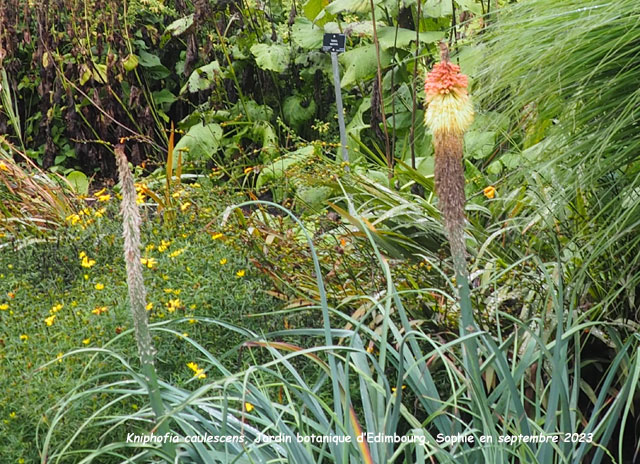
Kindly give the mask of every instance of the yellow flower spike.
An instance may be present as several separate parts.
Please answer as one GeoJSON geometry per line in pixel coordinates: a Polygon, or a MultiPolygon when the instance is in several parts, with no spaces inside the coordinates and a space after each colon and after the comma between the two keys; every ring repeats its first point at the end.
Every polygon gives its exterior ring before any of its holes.
{"type": "Polygon", "coordinates": [[[483,189],[483,194],[484,194],[486,198],[491,199],[495,198],[496,190],[494,186],[489,186],[483,189]]]}

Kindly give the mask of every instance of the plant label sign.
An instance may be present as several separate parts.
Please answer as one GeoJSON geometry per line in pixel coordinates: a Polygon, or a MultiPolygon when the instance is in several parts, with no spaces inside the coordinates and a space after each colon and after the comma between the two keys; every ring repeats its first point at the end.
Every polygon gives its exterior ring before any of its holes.
{"type": "Polygon", "coordinates": [[[333,33],[325,33],[323,37],[323,45],[322,50],[326,52],[338,53],[346,51],[345,50],[346,37],[345,34],[333,33]]]}

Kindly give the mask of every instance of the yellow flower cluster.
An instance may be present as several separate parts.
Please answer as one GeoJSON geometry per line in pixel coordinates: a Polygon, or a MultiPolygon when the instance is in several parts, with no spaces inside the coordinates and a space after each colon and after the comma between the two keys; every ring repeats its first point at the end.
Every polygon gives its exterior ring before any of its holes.
{"type": "Polygon", "coordinates": [[[82,261],[81,262],[82,267],[89,268],[90,268],[96,264],[96,262],[94,259],[90,259],[83,250],[82,252],[79,253],[79,257],[82,261]]]}
{"type": "Polygon", "coordinates": [[[97,307],[91,311],[92,313],[96,315],[100,315],[104,313],[108,312],[108,308],[105,306],[99,306],[101,307],[97,307]]]}
{"type": "Polygon", "coordinates": [[[206,378],[206,374],[204,373],[204,369],[199,368],[199,367],[195,362],[190,362],[186,364],[194,373],[194,377],[196,377],[200,379],[202,379],[206,378]]]}

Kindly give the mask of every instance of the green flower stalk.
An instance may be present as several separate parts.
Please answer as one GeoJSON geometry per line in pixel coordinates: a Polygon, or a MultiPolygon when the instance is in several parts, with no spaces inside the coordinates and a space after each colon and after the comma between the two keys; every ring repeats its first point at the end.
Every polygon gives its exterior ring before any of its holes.
{"type": "MultiPolygon", "coordinates": [[[[152,408],[158,420],[165,413],[154,363],[156,351],[154,347],[150,333],[146,305],[146,289],[144,285],[140,255],[140,230],[141,220],[136,200],[136,192],[133,177],[129,168],[123,145],[119,144],[115,148],[115,153],[122,195],[121,210],[123,225],[124,251],[130,307],[134,323],[135,336],[143,375],[148,389],[152,408]]],[[[163,433],[169,430],[165,421],[159,429],[163,433]]]]}

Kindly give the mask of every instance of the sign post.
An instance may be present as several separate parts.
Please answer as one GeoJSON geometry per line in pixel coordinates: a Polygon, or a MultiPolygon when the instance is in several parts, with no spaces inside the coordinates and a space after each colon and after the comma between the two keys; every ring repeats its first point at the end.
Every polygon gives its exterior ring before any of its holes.
{"type": "Polygon", "coordinates": [[[323,39],[323,51],[330,52],[332,63],[336,103],[338,115],[338,121],[339,125],[342,156],[343,162],[347,163],[345,167],[349,171],[349,156],[347,150],[347,142],[346,131],[340,84],[340,77],[337,54],[345,51],[346,38],[345,34],[331,33],[325,33],[323,39]]]}

